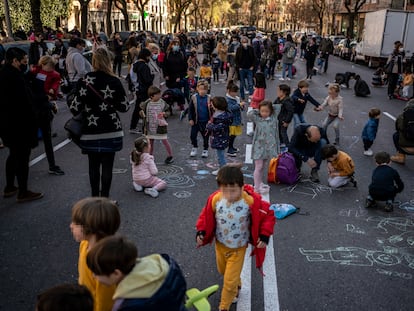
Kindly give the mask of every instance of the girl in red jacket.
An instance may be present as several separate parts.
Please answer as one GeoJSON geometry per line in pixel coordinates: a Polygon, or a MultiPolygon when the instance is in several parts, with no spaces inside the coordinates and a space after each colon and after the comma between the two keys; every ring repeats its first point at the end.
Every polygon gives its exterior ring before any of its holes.
{"type": "Polygon", "coordinates": [[[265,75],[261,72],[257,72],[255,75],[255,88],[253,93],[251,96],[251,101],[250,106],[254,109],[258,109],[259,105],[259,103],[265,99],[265,92],[266,86],[265,75]]]}
{"type": "Polygon", "coordinates": [[[45,55],[40,58],[37,66],[34,66],[32,69],[33,74],[40,80],[44,81],[44,90],[46,94],[50,100],[56,100],[61,79],[60,75],[55,69],[55,62],[53,58],[49,55],[45,55]]]}
{"type": "Polygon", "coordinates": [[[197,231],[196,241],[198,246],[206,245],[215,239],[216,259],[218,271],[224,276],[219,310],[228,311],[232,303],[237,302],[238,293],[242,285],[240,277],[248,242],[253,245],[252,255],[256,255],[256,267],[261,269],[265,256],[266,246],[273,231],[275,220],[274,214],[269,209],[269,203],[262,201],[261,196],[253,191],[251,185],[244,185],[243,174],[240,167],[226,165],[219,170],[217,180],[219,190],[210,195],[206,205],[202,210],[196,225],[197,231]]]}

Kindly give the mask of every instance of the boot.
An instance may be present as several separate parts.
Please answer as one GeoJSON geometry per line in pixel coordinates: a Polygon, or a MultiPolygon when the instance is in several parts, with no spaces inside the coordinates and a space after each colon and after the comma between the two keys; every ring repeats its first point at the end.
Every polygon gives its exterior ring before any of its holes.
{"type": "Polygon", "coordinates": [[[397,152],[397,154],[393,156],[390,157],[391,161],[392,161],[399,164],[403,164],[405,163],[405,159],[406,155],[399,152],[397,152]]]}

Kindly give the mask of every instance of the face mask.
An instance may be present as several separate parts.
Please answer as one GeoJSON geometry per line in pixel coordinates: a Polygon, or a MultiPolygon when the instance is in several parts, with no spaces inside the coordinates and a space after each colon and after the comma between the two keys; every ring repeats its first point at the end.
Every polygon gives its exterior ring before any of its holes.
{"type": "Polygon", "coordinates": [[[404,48],[399,48],[399,52],[403,52],[404,50],[404,48]]]}
{"type": "Polygon", "coordinates": [[[242,46],[245,48],[247,48],[248,44],[246,43],[242,43],[242,46]]]}
{"type": "Polygon", "coordinates": [[[152,57],[153,60],[157,60],[158,58],[158,54],[153,54],[152,57]]]}
{"type": "Polygon", "coordinates": [[[26,73],[28,70],[28,65],[26,64],[21,64],[20,63],[19,68],[23,73],[26,73]]]}
{"type": "Polygon", "coordinates": [[[172,49],[174,52],[178,52],[179,50],[179,46],[175,45],[174,45],[172,49]]]}

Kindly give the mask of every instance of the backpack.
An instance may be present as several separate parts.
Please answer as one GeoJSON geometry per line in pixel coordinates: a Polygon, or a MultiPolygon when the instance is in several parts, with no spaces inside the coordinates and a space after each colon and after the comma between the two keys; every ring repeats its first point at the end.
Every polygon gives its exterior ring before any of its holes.
{"type": "Polygon", "coordinates": [[[296,167],[296,164],[294,156],[291,153],[287,152],[282,152],[278,157],[278,161],[277,165],[276,172],[277,179],[279,183],[291,185],[296,183],[298,181],[299,177],[298,171],[296,167]]]}
{"type": "Polygon", "coordinates": [[[295,57],[295,53],[296,51],[294,46],[291,46],[288,50],[286,54],[287,58],[291,58],[290,59],[295,57]]]}
{"type": "Polygon", "coordinates": [[[268,174],[268,182],[271,183],[277,183],[277,171],[278,159],[280,158],[276,157],[278,158],[272,158],[269,163],[268,174]]]}
{"type": "Polygon", "coordinates": [[[128,83],[128,87],[130,91],[130,92],[134,92],[138,91],[139,87],[139,85],[136,67],[138,61],[135,61],[131,66],[129,71],[128,76],[127,74],[128,79],[126,79],[128,83]]]}
{"type": "Polygon", "coordinates": [[[402,131],[405,138],[410,141],[414,141],[414,108],[408,108],[410,109],[406,109],[403,113],[403,131],[402,131]]]}

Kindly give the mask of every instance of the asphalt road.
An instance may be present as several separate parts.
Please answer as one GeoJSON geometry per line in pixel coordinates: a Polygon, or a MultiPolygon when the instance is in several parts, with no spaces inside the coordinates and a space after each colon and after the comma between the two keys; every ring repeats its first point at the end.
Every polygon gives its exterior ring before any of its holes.
{"type": "MultiPolygon", "coordinates": [[[[404,192],[397,196],[394,213],[386,213],[380,209],[366,210],[363,205],[372,170],[376,167],[373,158],[364,156],[360,135],[371,107],[379,107],[383,112],[373,150],[395,153],[391,139],[396,118],[406,103],[396,100],[388,100],[384,88],[371,88],[372,94],[369,98],[354,98],[352,89],[343,89],[345,119],[341,124],[341,148],[352,156],[356,165],[357,188],[347,187],[334,191],[327,187],[326,167],[321,167],[321,184],[310,183],[304,167],[305,177],[294,187],[271,185],[270,199],[272,203],[293,203],[309,215],[293,215],[277,222],[272,243],[269,248],[266,261],[269,266],[265,278],[247,261],[244,277],[250,284],[245,284],[240,302],[232,310],[278,311],[317,310],[412,310],[414,303],[413,289],[414,259],[414,157],[408,157],[405,166],[393,165],[399,172],[406,186],[404,192]]],[[[16,204],[14,199],[0,199],[0,270],[2,277],[0,284],[0,310],[26,311],[33,310],[37,292],[61,283],[76,282],[78,245],[72,238],[69,227],[72,204],[90,194],[87,159],[73,143],[65,144],[64,122],[71,116],[64,102],[59,102],[60,110],[54,121],[54,127],[59,136],[54,139],[54,145],[63,145],[55,153],[57,163],[65,172],[65,176],[52,176],[47,173],[47,162],[44,158],[30,167],[29,188],[46,193],[43,199],[25,204],[16,204]]],[[[215,169],[215,156],[212,150],[208,159],[190,158],[189,126],[186,121],[179,122],[177,113],[169,119],[169,137],[173,147],[175,162],[171,166],[162,164],[167,155],[161,143],[156,145],[155,155],[161,175],[168,182],[168,189],[155,199],[132,190],[129,156],[135,136],[127,133],[131,111],[121,115],[125,132],[124,149],[116,155],[111,197],[119,201],[122,220],[120,232],[136,242],[141,256],[155,252],[169,253],[180,263],[189,287],[203,288],[213,284],[222,284],[222,280],[216,270],[213,246],[195,249],[195,221],[209,194],[216,189],[215,178],[208,173],[215,169]]],[[[331,57],[328,74],[316,76],[311,83],[310,92],[320,102],[327,94],[326,81],[332,81],[336,72],[355,71],[370,83],[372,70],[365,67],[331,57]]],[[[310,123],[320,124],[327,112],[314,112],[310,104],[304,114],[310,123]]],[[[236,140],[236,144],[242,151],[239,157],[228,161],[245,162],[245,146],[251,139],[244,135],[236,140]]],[[[2,149],[0,153],[0,190],[5,187],[4,166],[8,149],[2,149]]],[[[297,61],[297,78],[287,83],[294,89],[300,78],[305,76],[304,62],[297,61]]],[[[273,100],[276,96],[276,86],[280,83],[277,79],[268,83],[266,97],[273,100]]],[[[253,164],[244,164],[245,182],[252,183],[253,164]]],[[[212,94],[224,96],[226,87],[222,84],[212,85],[212,94]]],[[[43,144],[31,152],[33,160],[43,154],[43,144]]],[[[218,308],[219,293],[210,298],[213,310],[218,308]]],[[[328,134],[332,139],[334,134],[331,127],[328,134]]]]}

